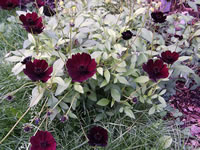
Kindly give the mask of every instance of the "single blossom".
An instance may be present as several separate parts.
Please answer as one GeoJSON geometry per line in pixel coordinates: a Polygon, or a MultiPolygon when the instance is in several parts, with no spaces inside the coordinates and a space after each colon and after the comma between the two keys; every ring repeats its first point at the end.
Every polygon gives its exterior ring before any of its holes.
{"type": "Polygon", "coordinates": [[[171,6],[172,2],[171,1],[173,0],[161,0],[161,4],[160,9],[161,12],[166,13],[170,11],[171,6]]]}
{"type": "Polygon", "coordinates": [[[52,73],[53,69],[53,67],[48,67],[48,63],[44,60],[41,60],[35,59],[34,62],[29,61],[29,62],[26,63],[26,68],[23,70],[26,75],[33,81],[38,81],[42,80],[40,81],[45,82],[50,78],[51,78],[50,74],[52,73]]]}
{"type": "Polygon", "coordinates": [[[99,126],[96,126],[92,127],[89,131],[89,132],[87,136],[89,140],[89,142],[88,142],[90,146],[98,146],[105,147],[107,145],[108,141],[108,134],[107,130],[99,126]]]}
{"type": "Polygon", "coordinates": [[[51,134],[50,132],[46,131],[38,131],[35,136],[32,136],[30,140],[31,146],[30,150],[56,150],[56,142],[54,138],[51,134]]]}
{"type": "Polygon", "coordinates": [[[72,55],[72,58],[67,61],[66,65],[69,75],[72,79],[72,81],[77,82],[82,82],[88,79],[93,76],[96,72],[96,64],[95,59],[91,59],[91,56],[89,54],[85,53],[79,54],[81,53],[76,53],[78,54],[72,55]]]}
{"type": "Polygon", "coordinates": [[[175,52],[172,53],[172,52],[168,50],[169,51],[162,52],[161,54],[161,58],[164,62],[168,64],[172,64],[176,61],[178,60],[179,56],[179,54],[175,52]]]}
{"type": "Polygon", "coordinates": [[[10,10],[18,6],[19,6],[19,0],[0,0],[0,8],[8,10],[10,10]]]}
{"type": "Polygon", "coordinates": [[[122,37],[124,40],[128,40],[132,38],[133,34],[130,30],[128,30],[122,33],[122,37]]]}
{"type": "Polygon", "coordinates": [[[164,23],[165,22],[167,17],[165,16],[163,12],[160,11],[156,11],[151,13],[151,17],[152,17],[155,23],[164,23]]]}
{"type": "Polygon", "coordinates": [[[149,77],[149,78],[155,82],[159,79],[163,78],[167,78],[169,74],[168,69],[166,64],[164,64],[162,60],[158,59],[154,61],[151,58],[146,64],[142,64],[144,65],[142,66],[144,71],[148,73],[149,77]]]}
{"type": "Polygon", "coordinates": [[[27,31],[27,32],[35,34],[39,34],[42,33],[42,32],[44,28],[44,26],[42,22],[42,17],[38,17],[37,13],[33,12],[34,13],[28,13],[25,15],[20,15],[20,17],[19,17],[22,22],[24,27],[27,31]]]}

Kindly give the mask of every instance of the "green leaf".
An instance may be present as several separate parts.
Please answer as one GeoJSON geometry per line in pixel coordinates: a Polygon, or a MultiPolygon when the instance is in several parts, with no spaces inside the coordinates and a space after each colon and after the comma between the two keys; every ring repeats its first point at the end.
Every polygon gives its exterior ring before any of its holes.
{"type": "Polygon", "coordinates": [[[108,84],[109,83],[105,80],[100,84],[100,88],[101,88],[108,84]]]}
{"type": "Polygon", "coordinates": [[[125,114],[131,118],[135,119],[135,116],[131,109],[126,107],[124,110],[125,114]]]}
{"type": "Polygon", "coordinates": [[[167,136],[165,135],[161,137],[159,141],[162,146],[162,148],[166,149],[170,147],[172,143],[172,141],[173,141],[171,136],[167,136]]]}
{"type": "Polygon", "coordinates": [[[158,99],[162,105],[163,108],[167,106],[165,99],[163,97],[159,96],[158,99]]]}
{"type": "Polygon", "coordinates": [[[145,83],[149,81],[149,77],[147,76],[141,76],[135,79],[135,82],[140,83],[145,83]]]}
{"type": "Polygon", "coordinates": [[[145,39],[150,42],[152,42],[153,38],[153,33],[149,30],[145,29],[147,28],[142,28],[141,32],[141,36],[145,39]]]}
{"type": "Polygon", "coordinates": [[[28,33],[28,40],[35,45],[36,45],[36,42],[32,34],[28,33]]]}
{"type": "Polygon", "coordinates": [[[114,100],[118,102],[120,102],[121,96],[120,92],[116,89],[112,88],[111,91],[111,95],[114,100]]]}
{"type": "Polygon", "coordinates": [[[143,63],[147,62],[148,58],[147,57],[144,53],[141,53],[138,58],[137,61],[138,66],[142,65],[143,63]]]}
{"type": "Polygon", "coordinates": [[[30,103],[30,107],[32,107],[36,105],[40,100],[43,96],[45,90],[46,89],[41,87],[41,86],[36,86],[32,91],[32,97],[30,103]]]}
{"type": "Polygon", "coordinates": [[[106,69],[104,72],[104,76],[106,79],[107,83],[109,83],[110,79],[110,72],[106,69]]]}
{"type": "Polygon", "coordinates": [[[69,117],[76,119],[77,119],[77,116],[73,113],[71,111],[68,113],[69,117]]]}
{"type": "Polygon", "coordinates": [[[108,100],[109,99],[103,98],[97,102],[97,105],[103,106],[107,106],[108,105],[110,101],[108,100]]]}
{"type": "Polygon", "coordinates": [[[151,115],[155,113],[155,106],[152,106],[149,110],[148,114],[151,115]]]}
{"type": "Polygon", "coordinates": [[[103,76],[103,68],[102,67],[98,67],[97,70],[98,73],[103,76]]]}
{"type": "Polygon", "coordinates": [[[130,85],[128,81],[127,81],[125,77],[119,76],[117,76],[117,78],[119,81],[121,83],[126,85],[130,85]]]}
{"type": "Polygon", "coordinates": [[[80,93],[84,93],[83,87],[81,85],[77,84],[75,84],[74,87],[74,89],[80,93]]]}

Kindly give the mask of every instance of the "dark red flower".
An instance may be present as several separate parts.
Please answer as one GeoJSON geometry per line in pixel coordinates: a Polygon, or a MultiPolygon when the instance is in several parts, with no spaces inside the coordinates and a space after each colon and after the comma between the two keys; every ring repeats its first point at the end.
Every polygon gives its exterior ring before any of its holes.
{"type": "Polygon", "coordinates": [[[55,15],[56,14],[56,10],[55,12],[50,6],[46,6],[45,4],[43,12],[45,16],[46,16],[50,17],[55,15]]]}
{"type": "Polygon", "coordinates": [[[164,64],[162,60],[158,59],[155,61],[154,62],[151,58],[150,60],[148,60],[147,64],[143,64],[143,66],[142,66],[144,71],[148,73],[150,79],[156,82],[159,79],[163,78],[167,78],[169,74],[168,69],[166,64],[164,64]]]}
{"type": "Polygon", "coordinates": [[[122,33],[122,37],[124,40],[128,40],[132,38],[133,34],[130,30],[128,30],[122,33]]]}
{"type": "Polygon", "coordinates": [[[91,59],[91,56],[89,54],[85,53],[79,54],[81,53],[76,53],[78,54],[72,55],[72,58],[67,60],[66,66],[68,70],[69,75],[72,79],[72,81],[77,82],[82,82],[93,76],[96,72],[96,64],[95,59],[91,59]]]}
{"type": "Polygon", "coordinates": [[[32,145],[30,150],[56,150],[56,142],[54,138],[53,137],[50,132],[46,131],[38,131],[35,136],[32,136],[30,140],[30,142],[32,145]]]}
{"type": "Polygon", "coordinates": [[[18,6],[19,6],[19,0],[0,0],[0,8],[8,10],[10,10],[18,6]]]}
{"type": "Polygon", "coordinates": [[[26,63],[26,68],[23,70],[26,75],[33,81],[37,81],[42,80],[40,81],[45,82],[51,77],[50,74],[52,73],[53,69],[53,67],[49,67],[48,69],[48,63],[44,60],[39,60],[35,59],[34,62],[29,61],[29,62],[26,63]]]}
{"type": "Polygon", "coordinates": [[[162,52],[161,54],[161,58],[164,62],[168,64],[173,64],[177,59],[178,61],[179,55],[179,54],[175,52],[172,53],[172,52],[168,50],[169,51],[162,52]]]}
{"type": "Polygon", "coordinates": [[[38,17],[37,13],[33,12],[34,13],[27,13],[25,17],[25,15],[20,15],[20,17],[19,17],[22,22],[24,27],[27,31],[27,32],[35,34],[39,34],[43,31],[44,27],[44,26],[42,22],[42,17],[38,17]]]}
{"type": "Polygon", "coordinates": [[[99,126],[96,126],[92,127],[89,131],[89,132],[87,136],[89,140],[89,142],[88,142],[90,146],[100,146],[105,147],[107,145],[108,141],[108,134],[107,130],[99,126]]]}
{"type": "Polygon", "coordinates": [[[151,13],[151,17],[152,17],[155,23],[164,23],[165,22],[167,17],[163,15],[165,14],[164,13],[159,11],[156,11],[151,13]]]}

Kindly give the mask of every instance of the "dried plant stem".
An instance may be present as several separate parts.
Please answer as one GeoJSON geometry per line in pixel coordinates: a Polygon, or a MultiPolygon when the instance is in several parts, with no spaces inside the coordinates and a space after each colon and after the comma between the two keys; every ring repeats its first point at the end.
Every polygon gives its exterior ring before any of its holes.
{"type": "Polygon", "coordinates": [[[8,137],[18,124],[28,112],[29,111],[31,107],[29,107],[26,111],[18,120],[15,124],[10,130],[7,134],[0,142],[0,144],[2,144],[4,140],[8,137]]]}

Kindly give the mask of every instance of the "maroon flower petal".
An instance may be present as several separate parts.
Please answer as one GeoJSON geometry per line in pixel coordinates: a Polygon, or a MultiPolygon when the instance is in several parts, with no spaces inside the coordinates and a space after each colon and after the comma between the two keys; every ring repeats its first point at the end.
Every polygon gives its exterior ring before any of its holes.
{"type": "Polygon", "coordinates": [[[85,53],[79,54],[81,53],[76,53],[78,54],[72,55],[72,58],[67,61],[66,65],[68,72],[69,75],[72,79],[72,81],[77,82],[82,82],[88,79],[93,76],[96,72],[96,63],[94,59],[91,59],[91,56],[89,54],[85,53]]]}
{"type": "Polygon", "coordinates": [[[163,78],[167,78],[169,75],[168,69],[166,64],[163,64],[163,61],[159,59],[158,59],[154,61],[151,59],[145,64],[143,64],[143,70],[148,73],[149,77],[149,78],[155,82],[159,79],[163,78]]]}
{"type": "Polygon", "coordinates": [[[31,150],[56,150],[56,142],[54,138],[53,137],[50,132],[46,131],[38,131],[35,136],[32,136],[30,140],[31,145],[32,143],[31,150]]]}
{"type": "Polygon", "coordinates": [[[35,59],[33,63],[30,61],[26,63],[26,68],[23,70],[26,75],[33,81],[39,81],[39,80],[43,82],[45,82],[50,78],[52,77],[50,75],[53,71],[53,67],[49,67],[48,69],[48,63],[44,60],[39,60],[35,59]]]}
{"type": "Polygon", "coordinates": [[[25,15],[20,15],[20,17],[19,17],[22,22],[25,29],[30,33],[36,34],[40,34],[43,31],[44,27],[43,23],[42,22],[42,17],[38,17],[37,13],[33,12],[34,13],[27,13],[25,17],[25,15]]]}
{"type": "Polygon", "coordinates": [[[164,13],[159,11],[156,11],[151,13],[151,17],[152,17],[154,22],[157,23],[164,23],[165,22],[167,17],[163,15],[165,14],[164,13]]]}
{"type": "Polygon", "coordinates": [[[92,127],[89,131],[89,132],[87,136],[89,140],[89,142],[88,140],[89,145],[94,146],[98,146],[105,147],[108,143],[108,134],[107,130],[99,126],[96,126],[92,127]]]}
{"type": "Polygon", "coordinates": [[[161,59],[165,62],[169,64],[173,64],[177,59],[178,61],[179,55],[179,54],[175,52],[172,53],[172,52],[168,50],[169,51],[162,52],[161,55],[161,59]]]}

